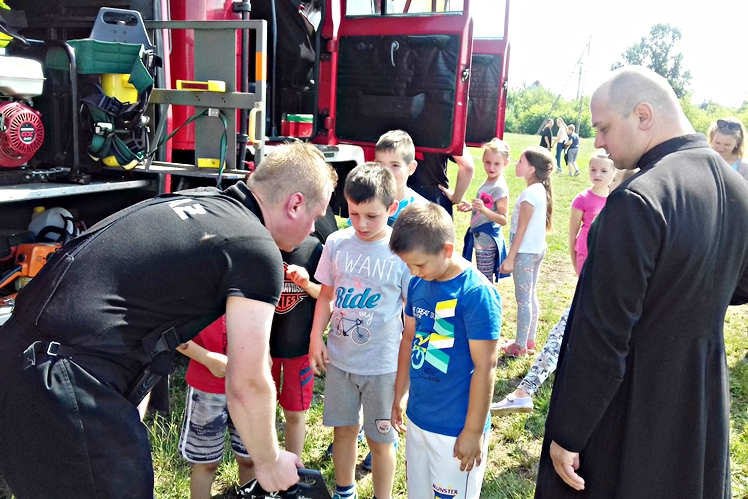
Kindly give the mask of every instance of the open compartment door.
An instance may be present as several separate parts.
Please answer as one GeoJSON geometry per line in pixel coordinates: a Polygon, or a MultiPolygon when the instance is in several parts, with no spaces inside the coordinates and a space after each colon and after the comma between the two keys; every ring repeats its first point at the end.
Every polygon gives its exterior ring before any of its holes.
{"type": "Polygon", "coordinates": [[[338,32],[337,75],[334,133],[338,140],[367,146],[373,145],[382,133],[392,129],[402,129],[408,132],[420,150],[461,154],[464,143],[467,109],[467,89],[470,73],[469,65],[472,47],[472,24],[468,11],[468,0],[346,0],[338,32]]]}
{"type": "Polygon", "coordinates": [[[508,84],[509,44],[507,36],[509,12],[509,0],[475,0],[471,6],[471,13],[475,21],[466,132],[465,139],[467,146],[479,146],[495,137],[503,138],[508,84]]]}

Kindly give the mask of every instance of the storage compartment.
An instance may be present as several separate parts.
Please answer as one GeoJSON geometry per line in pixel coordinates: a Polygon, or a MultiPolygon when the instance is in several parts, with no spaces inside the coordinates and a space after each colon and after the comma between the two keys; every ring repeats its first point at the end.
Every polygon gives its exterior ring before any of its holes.
{"type": "Polygon", "coordinates": [[[281,134],[287,137],[306,138],[311,137],[313,130],[313,115],[309,114],[288,114],[285,119],[281,121],[281,134]]]}
{"type": "Polygon", "coordinates": [[[41,63],[37,61],[18,57],[6,56],[0,56],[0,93],[9,96],[20,99],[29,99],[42,93],[44,81],[43,70],[41,63]]]}

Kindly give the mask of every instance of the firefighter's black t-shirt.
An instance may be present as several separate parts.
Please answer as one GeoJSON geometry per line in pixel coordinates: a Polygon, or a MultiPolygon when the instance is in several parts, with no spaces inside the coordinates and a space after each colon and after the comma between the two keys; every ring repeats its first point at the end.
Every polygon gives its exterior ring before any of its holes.
{"type": "Polygon", "coordinates": [[[43,277],[54,272],[55,262],[50,262],[18,297],[15,314],[26,324],[35,324],[43,339],[54,340],[84,353],[75,360],[99,379],[123,392],[141,368],[145,359],[141,341],[150,332],[173,321],[219,315],[224,312],[227,297],[235,295],[276,305],[283,285],[283,266],[280,251],[262,222],[259,207],[246,185],[240,183],[215,196],[191,196],[188,191],[165,202],[144,207],[115,222],[83,244],[63,275],[53,279],[43,277]]]}

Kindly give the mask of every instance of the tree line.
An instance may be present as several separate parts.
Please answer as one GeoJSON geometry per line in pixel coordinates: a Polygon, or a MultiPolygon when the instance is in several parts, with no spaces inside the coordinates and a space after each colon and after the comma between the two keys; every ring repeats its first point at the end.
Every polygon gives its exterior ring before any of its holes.
{"type": "MultiPolygon", "coordinates": [[[[689,89],[691,80],[690,72],[682,67],[682,55],[675,50],[682,35],[680,30],[667,24],[657,24],[651,28],[649,38],[642,37],[640,41],[628,48],[621,56],[621,60],[613,63],[610,70],[626,65],[640,65],[650,68],[668,80],[673,87],[686,115],[697,132],[705,133],[711,123],[719,119],[734,115],[748,126],[748,99],[738,108],[733,108],[710,101],[699,104],[694,103],[689,89]]],[[[509,88],[507,96],[507,105],[505,123],[505,131],[509,133],[530,134],[537,134],[546,118],[562,118],[568,124],[576,124],[579,135],[585,138],[594,136],[589,109],[590,96],[584,96],[579,99],[568,101],[535,83],[518,88],[509,88]]]]}

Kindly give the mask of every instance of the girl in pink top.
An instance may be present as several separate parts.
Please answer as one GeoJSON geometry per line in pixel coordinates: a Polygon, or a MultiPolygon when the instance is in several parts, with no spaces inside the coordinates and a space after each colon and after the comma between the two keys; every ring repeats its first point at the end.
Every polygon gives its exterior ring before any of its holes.
{"type": "Polygon", "coordinates": [[[616,171],[612,161],[605,155],[599,155],[590,159],[589,174],[592,186],[576,196],[571,205],[569,233],[569,246],[572,264],[578,276],[588,255],[587,238],[590,226],[605,205],[609,191],[609,185],[612,181],[616,171]]]}

